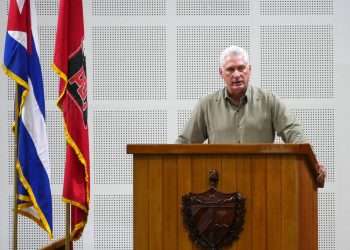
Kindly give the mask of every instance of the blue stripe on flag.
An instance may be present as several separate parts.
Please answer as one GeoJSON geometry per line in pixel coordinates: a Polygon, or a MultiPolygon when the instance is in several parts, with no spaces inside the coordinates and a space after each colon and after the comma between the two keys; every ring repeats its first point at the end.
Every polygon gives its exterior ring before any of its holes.
{"type": "MultiPolygon", "coordinates": [[[[50,187],[49,178],[45,169],[39,157],[34,144],[31,137],[28,132],[21,120],[18,127],[20,132],[18,140],[18,159],[21,166],[23,175],[29,183],[31,190],[34,195],[37,204],[41,210],[41,213],[44,214],[49,225],[52,229],[52,211],[51,192],[50,187]]],[[[19,194],[28,195],[27,190],[23,189],[23,185],[19,185],[19,194]]]]}

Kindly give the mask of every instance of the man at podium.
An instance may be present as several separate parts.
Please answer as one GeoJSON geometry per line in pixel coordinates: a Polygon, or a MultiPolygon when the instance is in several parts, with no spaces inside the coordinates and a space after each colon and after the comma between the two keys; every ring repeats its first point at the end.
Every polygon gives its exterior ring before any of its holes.
{"type": "MultiPolygon", "coordinates": [[[[302,126],[288,110],[284,103],[272,93],[255,86],[249,84],[251,73],[251,67],[248,54],[245,49],[235,46],[231,46],[222,51],[220,58],[220,62],[219,73],[225,84],[224,88],[208,95],[200,99],[193,111],[190,119],[186,124],[182,132],[175,142],[181,144],[202,143],[208,139],[208,143],[221,144],[244,143],[274,143],[276,133],[286,143],[307,143],[307,139],[304,136],[302,126]]],[[[324,167],[320,165],[321,174],[320,178],[324,179],[325,175],[324,167]]]]}

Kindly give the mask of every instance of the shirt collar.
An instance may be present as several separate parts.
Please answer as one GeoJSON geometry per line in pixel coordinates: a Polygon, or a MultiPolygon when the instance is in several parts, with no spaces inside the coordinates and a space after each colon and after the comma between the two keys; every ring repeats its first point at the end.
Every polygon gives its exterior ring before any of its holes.
{"type": "MultiPolygon", "coordinates": [[[[240,100],[240,104],[239,106],[245,105],[247,103],[251,100],[251,92],[252,92],[250,84],[248,84],[248,86],[244,96],[242,96],[240,100]]],[[[233,104],[234,103],[230,100],[232,100],[228,93],[227,89],[225,86],[223,93],[223,95],[225,100],[229,100],[231,104],[232,103],[233,104]]]]}

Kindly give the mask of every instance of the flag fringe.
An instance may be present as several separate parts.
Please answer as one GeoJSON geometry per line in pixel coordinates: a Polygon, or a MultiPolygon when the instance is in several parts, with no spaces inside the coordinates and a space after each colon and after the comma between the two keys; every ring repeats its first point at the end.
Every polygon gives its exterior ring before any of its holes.
{"type": "Polygon", "coordinates": [[[25,188],[29,195],[33,204],[33,206],[38,214],[40,218],[40,220],[31,215],[28,216],[28,213],[27,213],[21,209],[21,211],[18,207],[18,212],[34,220],[40,226],[49,234],[50,239],[53,239],[53,234],[47,221],[45,216],[44,215],[37,202],[35,196],[29,183],[26,179],[22,171],[22,168],[19,162],[17,160],[16,164],[16,168],[18,175],[20,181],[25,188]]]}

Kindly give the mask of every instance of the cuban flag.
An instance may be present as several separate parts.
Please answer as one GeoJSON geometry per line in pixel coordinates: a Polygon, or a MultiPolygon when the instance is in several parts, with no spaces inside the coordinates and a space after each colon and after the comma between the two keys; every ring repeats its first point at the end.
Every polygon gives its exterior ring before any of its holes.
{"type": "Polygon", "coordinates": [[[48,148],[45,119],[45,105],[44,92],[39,53],[39,46],[35,8],[35,2],[28,0],[10,0],[9,5],[8,24],[5,43],[3,68],[6,74],[15,81],[17,85],[16,104],[16,118],[14,129],[16,137],[17,149],[16,169],[18,178],[17,211],[38,223],[46,231],[52,240],[52,201],[50,183],[50,172],[48,148]]]}

